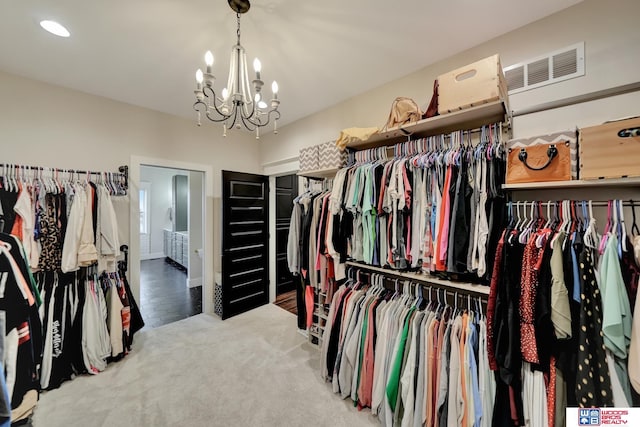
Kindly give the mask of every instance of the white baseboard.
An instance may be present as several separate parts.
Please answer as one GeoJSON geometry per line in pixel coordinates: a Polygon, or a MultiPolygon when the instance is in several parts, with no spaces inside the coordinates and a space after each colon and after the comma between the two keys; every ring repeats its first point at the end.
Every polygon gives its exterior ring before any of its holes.
{"type": "Polygon", "coordinates": [[[140,254],[140,260],[148,260],[153,259],[164,258],[165,256],[166,255],[162,252],[158,252],[156,253],[140,254]]]}
{"type": "Polygon", "coordinates": [[[189,279],[187,281],[187,285],[190,289],[191,288],[199,286],[202,286],[203,282],[203,278],[201,277],[197,278],[189,279]]]}

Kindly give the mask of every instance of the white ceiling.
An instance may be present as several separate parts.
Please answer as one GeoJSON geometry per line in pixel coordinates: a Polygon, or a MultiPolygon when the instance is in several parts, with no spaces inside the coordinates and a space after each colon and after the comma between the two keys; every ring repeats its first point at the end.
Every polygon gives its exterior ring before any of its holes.
{"type": "MultiPolygon", "coordinates": [[[[283,125],[361,93],[577,3],[582,0],[446,0],[442,1],[426,0],[254,0],[250,12],[242,16],[242,41],[250,62],[258,55],[263,65],[262,77],[270,95],[270,83],[274,78],[279,84],[283,125]]],[[[203,53],[210,48],[215,56],[214,72],[220,85],[226,83],[230,50],[235,41],[236,18],[225,0],[113,0],[109,1],[63,0],[0,0],[0,70],[179,116],[195,118],[192,107],[195,69],[204,67],[203,53]],[[66,39],[55,37],[42,30],[37,23],[44,19],[57,20],[69,29],[72,36],[66,39]]]]}

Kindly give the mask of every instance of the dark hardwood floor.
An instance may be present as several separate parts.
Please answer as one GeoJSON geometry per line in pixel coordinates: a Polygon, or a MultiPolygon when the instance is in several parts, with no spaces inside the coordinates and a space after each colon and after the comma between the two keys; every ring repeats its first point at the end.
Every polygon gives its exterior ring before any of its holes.
{"type": "Polygon", "coordinates": [[[202,312],[202,286],[188,288],[186,284],[187,276],[186,272],[179,269],[161,259],[141,261],[140,274],[141,284],[140,289],[140,308],[146,327],[153,328],[192,316],[202,312]]]}
{"type": "Polygon", "coordinates": [[[276,301],[275,299],[274,304],[294,314],[297,314],[297,310],[296,291],[294,290],[282,294],[277,296],[276,301]]]}

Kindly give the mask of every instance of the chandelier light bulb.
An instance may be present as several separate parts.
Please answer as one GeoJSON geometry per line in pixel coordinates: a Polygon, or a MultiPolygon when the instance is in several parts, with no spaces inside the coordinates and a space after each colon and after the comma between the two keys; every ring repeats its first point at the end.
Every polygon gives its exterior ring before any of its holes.
{"type": "Polygon", "coordinates": [[[256,93],[255,97],[254,99],[256,103],[259,103],[261,100],[261,95],[260,93],[256,93]]]}
{"type": "Polygon", "coordinates": [[[222,95],[223,101],[226,101],[228,99],[229,93],[227,88],[224,88],[222,91],[222,95]]]}
{"type": "Polygon", "coordinates": [[[279,89],[278,85],[276,81],[273,81],[272,86],[272,91],[275,97],[276,94],[277,95],[279,89]]]}
{"type": "Polygon", "coordinates": [[[259,59],[257,58],[255,58],[253,63],[254,69],[256,73],[256,80],[261,80],[261,75],[260,77],[261,69],[261,63],[259,59]]]}
{"type": "Polygon", "coordinates": [[[267,108],[267,104],[263,101],[259,101],[261,102],[258,102],[258,108],[262,109],[266,109],[267,108]]]}
{"type": "Polygon", "coordinates": [[[211,51],[207,51],[205,55],[206,71],[208,75],[212,74],[212,66],[214,62],[214,57],[211,51]]]}
{"type": "Polygon", "coordinates": [[[212,66],[214,62],[214,57],[211,51],[207,51],[205,55],[205,62],[207,66],[212,66]]]}
{"type": "Polygon", "coordinates": [[[199,69],[196,71],[196,75],[197,87],[196,91],[202,91],[203,73],[201,69],[199,69]]]}

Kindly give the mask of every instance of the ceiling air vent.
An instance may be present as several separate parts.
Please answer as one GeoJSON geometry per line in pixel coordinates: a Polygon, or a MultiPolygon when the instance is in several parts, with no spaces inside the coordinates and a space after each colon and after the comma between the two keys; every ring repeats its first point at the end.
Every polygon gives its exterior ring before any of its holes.
{"type": "Polygon", "coordinates": [[[582,42],[563,49],[513,65],[504,68],[505,77],[507,81],[509,94],[513,94],[540,87],[577,77],[584,76],[585,72],[584,49],[584,42],[582,42]]]}

